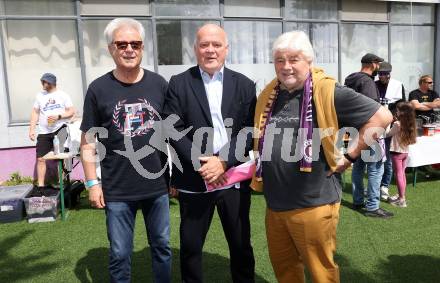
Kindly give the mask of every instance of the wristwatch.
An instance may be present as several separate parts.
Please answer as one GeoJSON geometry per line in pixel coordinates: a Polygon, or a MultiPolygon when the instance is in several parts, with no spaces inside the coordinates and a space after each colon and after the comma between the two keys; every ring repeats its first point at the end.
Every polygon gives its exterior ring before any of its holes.
{"type": "Polygon", "coordinates": [[[62,115],[60,113],[58,116],[58,120],[61,120],[62,119],[62,115]]]}
{"type": "Polygon", "coordinates": [[[345,153],[344,156],[346,159],[352,163],[355,163],[357,159],[358,158],[353,158],[347,153],[345,153]]]}
{"type": "Polygon", "coordinates": [[[102,183],[96,179],[91,179],[93,180],[89,180],[84,183],[85,186],[87,190],[94,186],[95,185],[102,183]]]}

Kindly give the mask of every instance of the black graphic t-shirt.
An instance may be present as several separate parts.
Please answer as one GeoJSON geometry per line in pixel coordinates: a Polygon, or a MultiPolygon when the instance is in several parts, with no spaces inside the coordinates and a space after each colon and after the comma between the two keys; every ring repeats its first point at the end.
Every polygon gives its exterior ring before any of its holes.
{"type": "MultiPolygon", "coordinates": [[[[429,89],[427,93],[424,93],[418,89],[411,91],[409,95],[409,101],[413,100],[417,100],[421,103],[426,102],[432,102],[436,99],[440,97],[439,96],[435,91],[430,90],[429,89]]],[[[435,112],[432,110],[424,111],[416,110],[416,115],[422,115],[429,116],[435,112]]]]}
{"type": "MultiPolygon", "coordinates": [[[[133,201],[158,196],[167,193],[167,184],[166,177],[167,171],[163,174],[157,174],[165,167],[166,157],[156,146],[150,147],[150,139],[154,133],[153,126],[160,124],[160,115],[163,109],[164,97],[167,90],[167,83],[161,76],[144,69],[144,76],[138,83],[128,84],[118,81],[111,71],[92,82],[89,87],[84,101],[83,118],[80,131],[86,132],[93,127],[103,127],[109,132],[107,137],[98,135],[98,140],[105,148],[105,156],[101,162],[101,178],[105,201],[133,201]],[[136,158],[129,158],[130,151],[136,158]]],[[[104,153],[100,151],[100,155],[104,153]]]]}
{"type": "MultiPolygon", "coordinates": [[[[300,124],[299,116],[302,100],[303,89],[290,93],[285,90],[281,90],[274,104],[273,111],[266,132],[272,126],[277,128],[274,133],[272,142],[265,136],[263,154],[263,159],[266,149],[270,152],[270,161],[263,161],[263,182],[265,199],[269,208],[276,211],[281,211],[318,206],[331,203],[339,202],[341,198],[341,175],[336,173],[327,177],[330,168],[327,164],[322,146],[314,141],[312,145],[312,151],[307,153],[313,157],[311,173],[300,172],[299,166],[301,154],[297,146],[297,137],[300,124]],[[266,148],[272,145],[272,149],[266,148]]],[[[348,88],[337,85],[335,89],[334,103],[340,128],[345,127],[361,128],[374,114],[379,109],[380,104],[348,88]]],[[[318,128],[315,106],[313,102],[313,128],[318,128]]]]}

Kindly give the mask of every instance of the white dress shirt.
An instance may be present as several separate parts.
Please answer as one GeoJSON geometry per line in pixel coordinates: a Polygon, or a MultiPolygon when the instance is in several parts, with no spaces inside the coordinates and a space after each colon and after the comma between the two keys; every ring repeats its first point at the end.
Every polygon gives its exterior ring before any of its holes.
{"type": "Polygon", "coordinates": [[[223,75],[224,67],[222,67],[220,71],[215,72],[211,79],[210,75],[208,73],[199,68],[204,85],[209,105],[212,120],[213,124],[213,152],[218,153],[223,146],[228,143],[227,133],[225,128],[221,110],[223,89],[223,75]]]}
{"type": "MultiPolygon", "coordinates": [[[[213,139],[213,152],[217,154],[220,150],[228,141],[227,133],[225,128],[223,119],[221,111],[223,88],[223,75],[224,67],[222,67],[220,71],[215,72],[211,79],[211,76],[200,68],[199,68],[204,85],[209,105],[213,127],[214,136],[213,139]]],[[[228,186],[223,187],[216,189],[219,190],[228,189],[234,187],[239,188],[241,183],[239,183],[228,186]]],[[[202,192],[194,192],[183,189],[177,189],[181,192],[198,194],[196,193],[208,193],[208,191],[202,192]]]]}

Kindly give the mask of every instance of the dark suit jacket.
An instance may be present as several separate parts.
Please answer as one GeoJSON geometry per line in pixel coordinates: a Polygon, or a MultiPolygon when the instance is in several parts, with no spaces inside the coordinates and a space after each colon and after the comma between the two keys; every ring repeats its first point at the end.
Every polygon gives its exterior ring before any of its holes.
{"type": "MultiPolygon", "coordinates": [[[[170,144],[176,152],[183,168],[183,173],[173,165],[171,185],[179,189],[198,192],[206,190],[203,180],[194,167],[191,158],[191,150],[194,136],[194,142],[204,156],[212,156],[212,143],[207,143],[207,138],[199,139],[193,134],[198,130],[206,126],[212,129],[213,125],[207,96],[199,68],[195,66],[180,74],[171,77],[164,107],[164,117],[174,114],[180,118],[174,125],[175,129],[180,132],[192,126],[192,128],[180,141],[170,140],[170,144]]],[[[220,150],[220,157],[227,157],[227,167],[235,166],[239,163],[234,155],[237,144],[237,134],[245,127],[253,127],[253,122],[256,100],[256,91],[254,82],[245,76],[225,67],[223,75],[223,92],[221,109],[223,119],[232,118],[233,122],[232,128],[225,125],[227,130],[231,129],[232,133],[228,144],[220,150]]],[[[252,147],[252,138],[251,133],[247,135],[245,150],[246,154],[252,147]]]]}

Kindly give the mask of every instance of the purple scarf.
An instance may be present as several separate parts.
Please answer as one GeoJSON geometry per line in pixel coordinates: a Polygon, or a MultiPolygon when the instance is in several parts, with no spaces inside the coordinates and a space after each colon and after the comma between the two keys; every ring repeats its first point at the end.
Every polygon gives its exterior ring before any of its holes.
{"type": "MultiPolygon", "coordinates": [[[[300,161],[300,172],[312,172],[312,142],[313,130],[312,91],[313,91],[311,74],[309,74],[305,82],[300,115],[300,129],[298,133],[298,138],[297,143],[301,148],[302,158],[300,161]]],[[[258,146],[259,157],[257,162],[256,177],[261,178],[262,176],[262,168],[261,159],[263,152],[265,130],[271,118],[275,102],[280,90],[280,83],[278,83],[271,94],[266,105],[263,117],[265,120],[264,124],[260,126],[261,137],[260,135],[258,146]]]]}

